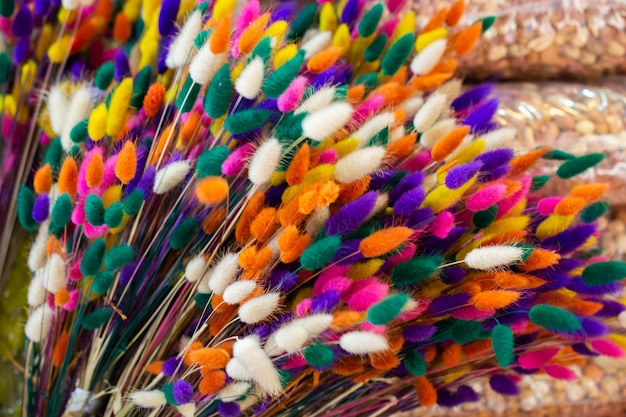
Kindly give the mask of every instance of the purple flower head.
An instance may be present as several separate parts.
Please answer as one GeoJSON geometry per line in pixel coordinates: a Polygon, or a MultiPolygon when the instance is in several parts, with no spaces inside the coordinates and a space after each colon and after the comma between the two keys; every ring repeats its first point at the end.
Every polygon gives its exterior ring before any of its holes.
{"type": "Polygon", "coordinates": [[[514,156],[513,150],[508,148],[502,148],[485,152],[479,155],[474,160],[483,163],[482,170],[489,171],[508,163],[514,156]]]}
{"type": "Polygon", "coordinates": [[[274,112],[278,114],[273,115],[274,119],[270,119],[277,121],[280,117],[280,113],[278,109],[278,103],[277,99],[270,98],[266,98],[254,107],[257,109],[260,109],[273,111],[274,112]]]}
{"type": "Polygon", "coordinates": [[[445,389],[438,389],[437,392],[437,405],[444,407],[454,407],[462,404],[469,401],[462,395],[458,391],[455,393],[449,390],[445,389]]]}
{"type": "Polygon", "coordinates": [[[468,163],[456,166],[451,169],[446,176],[445,181],[446,186],[451,189],[455,189],[459,188],[465,184],[477,174],[482,167],[482,163],[479,161],[473,161],[468,163]]]}
{"type": "Polygon", "coordinates": [[[493,89],[493,85],[489,84],[484,84],[466,91],[453,100],[451,104],[452,109],[457,112],[465,109],[470,108],[480,103],[488,97],[491,93],[493,89]]]}
{"type": "Polygon", "coordinates": [[[281,20],[290,21],[293,11],[293,3],[288,3],[276,9],[272,14],[270,20],[270,24],[281,20]]]}
{"type": "Polygon", "coordinates": [[[428,312],[433,316],[443,316],[448,314],[457,309],[465,307],[468,303],[471,297],[469,294],[463,293],[459,293],[457,294],[441,296],[433,300],[430,304],[428,308],[428,312]]]}
{"type": "Polygon", "coordinates": [[[402,195],[407,191],[419,186],[422,185],[425,175],[422,171],[405,175],[391,191],[389,195],[390,202],[394,202],[402,195]]]}
{"type": "Polygon", "coordinates": [[[194,391],[192,387],[189,383],[184,380],[177,380],[174,384],[172,391],[175,401],[179,404],[186,404],[192,402],[194,395],[194,391]]]}
{"type": "Polygon", "coordinates": [[[22,64],[27,60],[30,54],[30,38],[27,36],[20,38],[15,44],[13,52],[13,59],[14,63],[18,64],[22,64]]]}
{"type": "Polygon", "coordinates": [[[359,11],[359,0],[348,0],[343,9],[341,16],[341,22],[349,25],[354,22],[354,21],[358,15],[359,11]]]}
{"type": "Polygon", "coordinates": [[[489,383],[491,388],[496,392],[502,395],[513,396],[517,395],[521,392],[519,388],[512,379],[505,375],[496,374],[491,376],[489,383]]]}
{"type": "Polygon", "coordinates": [[[486,131],[492,129],[493,127],[491,120],[498,108],[499,104],[497,99],[493,98],[475,107],[462,123],[464,125],[471,126],[470,133],[477,133],[486,131]]]}
{"type": "Polygon", "coordinates": [[[114,72],[114,77],[115,81],[119,82],[129,75],[130,73],[129,63],[125,53],[123,49],[119,49],[116,54],[114,58],[115,69],[114,72]]]}
{"type": "Polygon", "coordinates": [[[441,239],[435,236],[431,236],[424,244],[423,249],[423,253],[428,254],[441,254],[446,252],[453,244],[457,243],[460,238],[465,232],[466,228],[462,226],[454,226],[445,238],[441,239]]]}
{"type": "Polygon", "coordinates": [[[331,85],[344,84],[350,79],[351,75],[351,67],[347,65],[339,66],[335,65],[320,73],[316,76],[311,85],[316,89],[326,85],[331,85]]]}
{"type": "Polygon", "coordinates": [[[537,291],[542,292],[547,292],[555,290],[562,288],[569,283],[569,277],[567,274],[556,271],[544,270],[546,271],[535,271],[535,275],[547,281],[546,283],[537,289],[537,291]]]}
{"type": "Polygon", "coordinates": [[[462,267],[458,266],[454,266],[443,269],[440,275],[440,279],[445,283],[449,285],[458,283],[464,278],[466,274],[466,270],[462,267]]]}
{"type": "Polygon", "coordinates": [[[72,80],[74,81],[80,81],[87,71],[84,61],[80,60],[75,60],[77,61],[74,61],[71,67],[71,72],[72,80]]]}
{"type": "Polygon", "coordinates": [[[603,336],[607,334],[609,329],[605,326],[602,322],[588,318],[582,317],[580,319],[582,327],[580,330],[576,331],[574,335],[585,338],[595,338],[603,336]]]}
{"type": "Polygon", "coordinates": [[[478,181],[482,183],[490,182],[500,178],[508,174],[511,169],[509,165],[501,165],[490,170],[486,171],[480,173],[478,181]]]}
{"type": "Polygon", "coordinates": [[[417,210],[422,203],[425,197],[425,192],[422,186],[419,186],[407,191],[398,198],[393,207],[395,214],[403,216],[408,216],[412,214],[416,210],[417,210]]]}
{"type": "Polygon", "coordinates": [[[174,28],[176,20],[180,5],[180,0],[164,0],[161,4],[161,9],[158,20],[158,26],[159,32],[162,37],[166,37],[170,35],[174,28]]]}
{"type": "Polygon", "coordinates": [[[268,189],[265,194],[265,205],[272,207],[279,207],[282,202],[282,195],[285,190],[288,186],[287,182],[277,186],[273,186],[268,189]]]}
{"type": "Polygon", "coordinates": [[[173,36],[164,36],[162,40],[161,46],[157,61],[157,65],[159,74],[163,74],[168,69],[166,63],[166,59],[168,54],[169,48],[173,40],[173,36]]]}
{"type": "Polygon", "coordinates": [[[363,255],[359,250],[361,240],[357,239],[352,240],[344,241],[339,249],[331,261],[331,263],[339,265],[349,265],[363,259],[363,255]]]}
{"type": "Polygon", "coordinates": [[[28,6],[22,5],[13,19],[12,30],[14,36],[22,38],[23,37],[29,37],[33,29],[33,25],[34,23],[32,14],[28,6]]]}
{"type": "Polygon", "coordinates": [[[340,300],[340,295],[338,291],[333,290],[327,291],[314,298],[312,302],[311,309],[313,313],[327,313],[332,311],[338,304],[340,300]]]}
{"type": "Polygon", "coordinates": [[[405,327],[402,332],[405,339],[410,342],[423,342],[428,340],[434,335],[437,330],[438,329],[434,326],[426,324],[416,324],[405,327]]]}
{"type": "Polygon", "coordinates": [[[48,218],[50,205],[50,200],[48,194],[40,194],[36,199],[33,206],[32,212],[32,216],[35,221],[39,223],[43,222],[48,218]]]}
{"type": "Polygon", "coordinates": [[[616,301],[608,300],[593,300],[591,301],[599,302],[603,304],[603,308],[594,315],[597,317],[608,318],[613,317],[617,317],[622,311],[626,310],[626,307],[621,303],[616,301]]]}
{"type": "Polygon", "coordinates": [[[143,190],[144,198],[147,200],[152,196],[156,172],[155,166],[152,166],[147,169],[138,183],[137,188],[143,190]]]}
{"type": "Polygon", "coordinates": [[[238,417],[241,413],[240,407],[238,403],[233,401],[227,402],[223,401],[218,404],[218,411],[221,417],[238,417]]]}
{"type": "Polygon", "coordinates": [[[425,227],[431,221],[435,218],[433,210],[429,207],[424,207],[418,209],[413,212],[409,218],[408,226],[414,229],[419,229],[425,227]]]}
{"type": "Polygon", "coordinates": [[[463,402],[475,402],[479,400],[479,398],[476,392],[469,386],[466,385],[462,385],[458,387],[457,391],[457,395],[461,396],[463,398],[463,402]]]}
{"type": "Polygon", "coordinates": [[[580,276],[576,276],[571,278],[566,286],[566,288],[579,294],[593,295],[610,294],[616,294],[620,292],[622,288],[620,283],[616,282],[594,286],[590,286],[586,285],[580,276]]]}
{"type": "Polygon", "coordinates": [[[184,369],[183,359],[181,358],[172,357],[163,362],[162,370],[163,374],[170,377],[180,374],[184,369]]]}
{"type": "Polygon", "coordinates": [[[271,335],[273,331],[270,325],[266,324],[267,323],[263,323],[253,328],[251,334],[253,333],[257,335],[260,339],[264,340],[271,335]]]}
{"type": "Polygon", "coordinates": [[[34,10],[37,15],[41,17],[42,17],[47,14],[50,9],[50,1],[48,0],[35,0],[34,3],[34,10]]]}
{"type": "Polygon", "coordinates": [[[394,376],[401,378],[404,378],[410,375],[404,363],[402,362],[400,365],[393,370],[394,374],[394,376]]]}
{"type": "Polygon", "coordinates": [[[347,204],[329,218],[325,225],[325,229],[327,234],[332,236],[336,235],[343,236],[354,231],[362,224],[373,209],[378,197],[378,192],[373,191],[364,194],[353,202],[347,204]]]}
{"type": "Polygon", "coordinates": [[[388,169],[374,173],[370,182],[370,189],[375,190],[379,190],[383,187],[390,181],[394,174],[394,170],[388,169]]]}
{"type": "Polygon", "coordinates": [[[299,278],[298,274],[294,273],[292,269],[288,269],[279,267],[271,270],[268,280],[268,284],[269,288],[274,288],[279,289],[284,292],[289,291],[297,285],[299,278]]]}
{"type": "Polygon", "coordinates": [[[586,346],[586,344],[581,342],[582,343],[578,343],[572,344],[572,349],[576,352],[583,355],[592,357],[599,356],[599,354],[593,351],[586,346]]]}
{"type": "Polygon", "coordinates": [[[596,226],[593,224],[581,224],[566,230],[553,236],[547,238],[542,241],[541,244],[544,248],[555,250],[561,254],[567,254],[573,252],[585,243],[596,232],[596,226]]]}
{"type": "Polygon", "coordinates": [[[555,269],[562,272],[569,272],[573,270],[574,269],[579,268],[582,264],[582,260],[575,258],[561,258],[561,259],[557,265],[552,267],[555,269]]]}

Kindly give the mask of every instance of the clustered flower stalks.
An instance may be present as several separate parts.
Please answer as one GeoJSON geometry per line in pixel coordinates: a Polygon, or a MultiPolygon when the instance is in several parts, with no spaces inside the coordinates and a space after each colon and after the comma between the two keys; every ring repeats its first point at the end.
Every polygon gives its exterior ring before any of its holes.
{"type": "Polygon", "coordinates": [[[606,210],[606,184],[579,185],[566,196],[547,196],[540,191],[547,182],[575,176],[603,160],[599,154],[577,156],[545,147],[521,154],[512,149],[514,132],[491,121],[499,105],[488,84],[464,90],[454,75],[458,56],[467,54],[494,19],[462,24],[463,0],[436,13],[424,28],[415,28],[415,15],[400,1],[372,4],[357,0],[262,5],[257,1],[130,0],[125,2],[71,0],[14,4],[3,0],[0,5],[8,52],[0,54],[0,80],[5,85],[3,131],[19,131],[22,138],[14,147],[34,164],[17,195],[17,219],[33,239],[27,263],[33,274],[28,293],[27,352],[23,416],[237,416],[242,415],[329,416],[384,415],[417,407],[453,406],[479,398],[468,384],[477,377],[489,377],[492,389],[504,395],[516,395],[520,375],[541,372],[565,381],[577,377],[567,366],[589,355],[623,356],[625,342],[614,319],[625,307],[617,300],[626,265],[603,258],[597,247],[597,220],[606,210]],[[560,164],[555,176],[533,175],[534,164],[560,164]]]}

